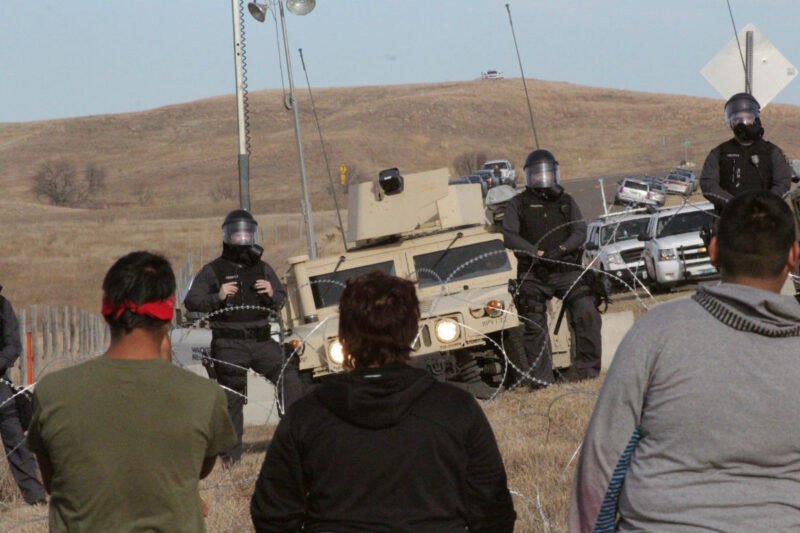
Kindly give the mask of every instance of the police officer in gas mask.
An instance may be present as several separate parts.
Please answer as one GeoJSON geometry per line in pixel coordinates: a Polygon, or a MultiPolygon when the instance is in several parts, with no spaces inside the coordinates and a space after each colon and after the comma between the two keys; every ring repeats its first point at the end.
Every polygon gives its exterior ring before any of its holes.
{"type": "Polygon", "coordinates": [[[726,123],[731,127],[734,137],[713,149],[707,157],[701,173],[700,184],[704,196],[714,204],[717,212],[721,211],[729,199],[744,192],[756,190],[768,190],[780,196],[784,195],[790,190],[792,170],[779,147],[763,139],[764,130],[760,117],[760,105],[754,97],[747,93],[737,93],[726,102],[724,111],[726,123]]]}
{"type": "Polygon", "coordinates": [[[250,368],[264,376],[277,386],[276,393],[285,409],[301,396],[302,390],[295,360],[286,361],[282,347],[271,337],[269,320],[271,311],[277,311],[286,303],[286,291],[272,268],[260,258],[264,250],[257,243],[257,222],[247,210],[237,209],[228,213],[222,225],[223,235],[223,248],[222,255],[202,268],[196,277],[184,301],[187,310],[213,314],[210,319],[212,334],[211,356],[214,360],[213,370],[219,383],[227,388],[228,410],[238,435],[238,444],[221,454],[224,465],[230,466],[240,460],[242,451],[243,411],[246,395],[247,374],[246,369],[250,368]]]}
{"type": "Polygon", "coordinates": [[[585,281],[580,266],[580,251],[586,236],[586,225],[576,201],[559,185],[559,166],[552,153],[546,150],[535,150],[528,155],[524,165],[526,188],[509,202],[503,217],[504,246],[513,250],[518,262],[516,294],[515,301],[524,323],[523,340],[528,368],[521,368],[533,378],[529,383],[530,388],[541,388],[554,382],[551,349],[547,321],[547,303],[554,296],[562,300],[573,335],[575,357],[568,378],[575,380],[594,378],[599,374],[601,361],[601,319],[595,303],[595,294],[585,281]]]}

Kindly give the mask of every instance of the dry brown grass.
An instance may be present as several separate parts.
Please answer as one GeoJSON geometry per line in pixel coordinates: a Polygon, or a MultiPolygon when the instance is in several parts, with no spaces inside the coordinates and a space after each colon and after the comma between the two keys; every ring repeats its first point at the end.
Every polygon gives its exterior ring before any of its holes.
{"type": "MultiPolygon", "coordinates": [[[[594,380],[574,385],[558,385],[534,393],[518,390],[503,394],[484,408],[493,429],[507,469],[509,487],[521,495],[514,495],[514,505],[518,516],[515,531],[521,533],[552,531],[566,531],[566,516],[576,453],[590,416],[602,380],[594,380]]],[[[253,531],[249,516],[249,502],[274,426],[247,427],[244,440],[245,450],[241,464],[229,470],[223,470],[218,465],[208,478],[201,482],[201,496],[210,510],[206,522],[209,533],[236,533],[253,531]]],[[[0,512],[0,531],[17,531],[21,533],[38,533],[46,531],[46,510],[25,505],[5,466],[0,466],[0,494],[4,507],[0,512]],[[37,520],[28,525],[27,520],[37,520]]]]}
{"type": "MultiPolygon", "coordinates": [[[[116,258],[136,248],[163,252],[178,267],[188,252],[195,254],[195,268],[220,252],[220,222],[236,200],[214,201],[210,195],[221,182],[236,184],[236,128],[233,96],[225,96],[138,113],[0,125],[0,284],[18,310],[34,304],[73,305],[92,311],[99,310],[101,277],[116,258]],[[92,161],[108,171],[106,209],[90,210],[57,208],[35,203],[29,178],[42,161],[67,157],[80,166],[92,161]],[[140,201],[143,189],[152,193],[147,202],[140,201]]],[[[521,79],[487,83],[481,81],[398,86],[318,89],[315,98],[333,171],[343,162],[373,176],[381,169],[398,165],[403,173],[442,167],[464,152],[483,151],[490,157],[508,157],[518,166],[532,146],[521,79]]],[[[689,159],[699,166],[708,150],[729,136],[721,122],[722,101],[586,87],[566,83],[529,81],[541,144],[557,154],[565,178],[642,172],[673,166],[685,155],[680,140],[690,137],[689,159]]],[[[543,531],[545,520],[557,530],[564,531],[572,458],[589,416],[599,381],[577,387],[556,387],[534,394],[513,391],[486,407],[508,468],[510,486],[525,496],[515,497],[519,531],[543,531]]],[[[298,218],[300,191],[291,117],[282,107],[279,91],[251,92],[252,127],[251,188],[253,210],[266,233],[298,218]]],[[[210,506],[209,531],[249,531],[248,501],[271,429],[251,428],[245,439],[253,445],[240,467],[226,472],[217,469],[203,485],[202,495],[210,506]]],[[[37,532],[46,530],[45,510],[25,507],[4,464],[0,469],[0,531],[37,532]]],[[[780,145],[789,157],[800,157],[800,107],[773,104],[763,113],[768,139],[780,145]]],[[[317,136],[306,132],[304,141],[314,213],[333,207],[317,136]]],[[[296,234],[273,245],[269,239],[265,257],[280,274],[286,267],[285,258],[305,252],[304,236],[296,234]]],[[[334,253],[341,246],[335,233],[318,230],[321,253],[334,253]]],[[[302,125],[312,125],[310,104],[298,93],[302,125]]]]}
{"type": "MultiPolygon", "coordinates": [[[[219,222],[237,200],[213,201],[209,194],[225,183],[237,190],[235,105],[230,95],[142,112],[37,122],[0,124],[0,279],[6,294],[19,309],[33,304],[74,305],[92,311],[98,307],[100,278],[116,257],[135,248],[162,251],[178,266],[188,252],[208,258],[219,251],[219,222]],[[31,189],[30,177],[44,160],[66,158],[81,166],[92,161],[107,171],[106,209],[59,209],[37,203],[31,189]],[[145,205],[140,205],[142,189],[152,193],[145,205]]],[[[315,98],[335,178],[339,164],[346,163],[373,177],[379,169],[398,165],[404,173],[444,166],[464,152],[483,151],[490,157],[507,157],[518,165],[532,146],[521,79],[509,79],[490,84],[479,81],[393,86],[319,89],[315,98]]],[[[680,140],[690,137],[689,159],[699,165],[709,149],[729,136],[720,119],[722,103],[718,100],[584,87],[567,83],[530,80],[534,110],[542,144],[556,153],[566,178],[650,171],[675,164],[685,155],[680,140]]],[[[300,192],[291,116],[283,109],[278,90],[251,93],[252,126],[251,191],[253,209],[267,232],[299,211],[300,192]]],[[[789,157],[800,157],[800,107],[772,104],[764,112],[768,138],[783,147],[789,157]]],[[[307,133],[305,149],[314,213],[332,209],[332,199],[317,137],[307,133]]],[[[285,257],[304,252],[304,238],[295,236],[279,245],[268,244],[267,257],[280,273],[285,257]]],[[[310,105],[299,94],[303,125],[312,126],[310,105]]],[[[318,244],[338,250],[338,237],[334,237],[318,244]]]]}

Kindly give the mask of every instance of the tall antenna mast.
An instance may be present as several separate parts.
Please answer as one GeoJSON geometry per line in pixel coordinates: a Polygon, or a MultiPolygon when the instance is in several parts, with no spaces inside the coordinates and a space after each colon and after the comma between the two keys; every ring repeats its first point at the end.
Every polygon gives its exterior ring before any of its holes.
{"type": "Polygon", "coordinates": [[[535,142],[536,148],[539,149],[539,142],[534,120],[532,110],[531,104],[527,87],[523,68],[514,29],[512,17],[510,9],[510,5],[506,2],[505,6],[507,10],[514,43],[523,83],[530,120],[535,142]]]}
{"type": "Polygon", "coordinates": [[[338,198],[335,185],[333,179],[327,154],[317,113],[305,63],[302,48],[299,48],[298,50],[306,80],[313,114],[318,132],[326,170],[328,174],[330,186],[334,201],[335,208],[345,251],[349,251],[347,247],[347,242],[344,230],[340,209],[338,205],[338,198]]]}

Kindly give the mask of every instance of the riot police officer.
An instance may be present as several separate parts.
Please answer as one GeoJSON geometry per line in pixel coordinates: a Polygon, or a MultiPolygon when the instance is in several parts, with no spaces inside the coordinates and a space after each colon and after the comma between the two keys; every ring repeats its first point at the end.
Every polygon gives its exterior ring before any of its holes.
{"type": "Polygon", "coordinates": [[[521,368],[532,377],[531,388],[541,388],[554,382],[551,348],[547,324],[547,302],[554,296],[562,300],[573,334],[573,343],[576,349],[570,377],[574,379],[588,379],[599,375],[601,359],[601,319],[595,304],[594,293],[583,280],[579,264],[580,250],[586,237],[586,224],[575,201],[559,184],[559,166],[552,153],[546,150],[535,150],[528,155],[524,165],[526,189],[511,200],[504,213],[503,230],[505,246],[513,250],[518,260],[517,280],[518,284],[517,306],[524,323],[523,341],[528,368],[521,368]]]}
{"type": "Polygon", "coordinates": [[[227,388],[228,410],[238,435],[238,443],[221,454],[224,466],[239,462],[242,453],[243,409],[246,396],[247,369],[251,368],[277,385],[276,396],[281,397],[284,410],[302,395],[302,390],[295,360],[287,362],[282,348],[271,336],[269,320],[270,312],[280,310],[286,299],[286,291],[272,268],[260,258],[264,250],[257,243],[257,222],[247,210],[237,209],[228,213],[222,225],[223,235],[223,251],[221,256],[203,267],[196,277],[184,301],[187,310],[213,314],[210,319],[212,334],[211,354],[214,361],[213,370],[219,383],[227,388]]]}
{"type": "Polygon", "coordinates": [[[12,474],[26,502],[31,505],[46,504],[46,496],[44,487],[37,477],[36,459],[31,451],[24,445],[25,437],[24,429],[15,402],[7,371],[11,369],[22,351],[18,322],[11,303],[0,294],[0,434],[12,474]]]}
{"type": "Polygon", "coordinates": [[[763,139],[764,130],[760,117],[760,105],[754,97],[747,93],[737,93],[726,102],[724,110],[726,123],[731,127],[734,137],[713,149],[706,158],[700,177],[700,186],[705,197],[715,205],[716,211],[720,212],[729,199],[743,192],[755,190],[768,190],[782,196],[790,190],[792,170],[779,147],[763,139]]]}

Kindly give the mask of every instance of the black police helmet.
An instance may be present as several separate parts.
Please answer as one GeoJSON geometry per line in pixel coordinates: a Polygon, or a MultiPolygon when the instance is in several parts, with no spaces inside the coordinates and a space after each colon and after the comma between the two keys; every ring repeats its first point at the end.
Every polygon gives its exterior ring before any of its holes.
{"type": "Polygon", "coordinates": [[[558,163],[553,155],[550,151],[542,149],[538,149],[531,152],[527,157],[524,164],[524,168],[526,181],[526,186],[533,189],[548,189],[558,185],[560,180],[558,163]]]}
{"type": "Polygon", "coordinates": [[[252,245],[257,243],[257,228],[258,224],[254,217],[247,211],[243,209],[235,209],[227,214],[222,224],[223,234],[223,243],[235,245],[252,245]]]}
{"type": "Polygon", "coordinates": [[[760,105],[756,99],[750,94],[742,92],[743,93],[737,93],[730,97],[726,103],[724,109],[726,123],[730,124],[735,116],[739,113],[752,113],[754,119],[759,117],[760,109],[760,105]]]}
{"type": "Polygon", "coordinates": [[[250,212],[246,210],[242,209],[236,209],[229,212],[226,216],[222,224],[223,229],[227,225],[234,222],[245,221],[252,223],[257,226],[257,222],[250,212]]]}

